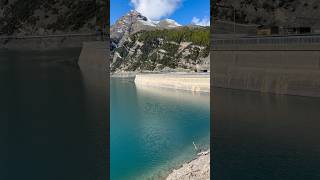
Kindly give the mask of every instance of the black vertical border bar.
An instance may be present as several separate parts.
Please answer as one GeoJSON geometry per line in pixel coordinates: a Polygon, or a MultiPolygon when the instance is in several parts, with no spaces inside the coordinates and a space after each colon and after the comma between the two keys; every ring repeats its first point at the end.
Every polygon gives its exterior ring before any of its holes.
{"type": "Polygon", "coordinates": [[[216,4],[217,4],[217,0],[210,0],[210,152],[211,150],[210,157],[210,179],[214,179],[215,168],[214,163],[214,146],[216,142],[216,136],[217,130],[215,125],[216,119],[214,119],[214,90],[213,86],[214,82],[214,64],[213,55],[214,51],[213,50],[213,46],[214,44],[212,43],[214,36],[213,37],[216,21],[215,23],[217,16],[217,9],[218,11],[216,4]]]}
{"type": "Polygon", "coordinates": [[[212,104],[213,99],[213,95],[212,80],[213,76],[212,69],[212,50],[211,52],[212,46],[211,39],[213,31],[212,32],[213,24],[213,15],[212,17],[213,11],[212,7],[213,5],[213,1],[215,0],[210,0],[210,44],[209,42],[210,48],[210,152],[211,150],[210,157],[210,179],[213,179],[213,154],[213,141],[214,143],[213,136],[213,129],[214,131],[213,122],[213,114],[212,116],[213,110],[213,102],[212,104]]]}
{"type": "Polygon", "coordinates": [[[106,119],[101,119],[101,121],[105,121],[105,123],[101,123],[106,125],[104,134],[106,142],[101,144],[103,144],[102,150],[101,148],[100,152],[104,154],[102,154],[98,156],[104,158],[105,162],[104,164],[103,162],[103,167],[96,167],[100,170],[100,174],[101,180],[106,180],[110,179],[110,73],[109,69],[110,59],[109,60],[110,54],[110,43],[109,39],[110,35],[110,0],[94,0],[96,3],[96,24],[101,26],[102,28],[103,33],[102,40],[106,42],[105,47],[106,45],[107,53],[107,57],[105,60],[105,65],[104,69],[106,74],[104,78],[107,80],[105,80],[106,86],[105,93],[106,93],[105,97],[106,109],[105,108],[106,114],[106,119]]]}
{"type": "Polygon", "coordinates": [[[106,167],[106,179],[110,179],[110,58],[109,60],[110,54],[110,0],[103,0],[106,2],[105,5],[105,13],[106,31],[106,38],[107,54],[106,65],[107,87],[106,91],[107,105],[107,144],[106,151],[107,155],[106,162],[107,160],[106,167]]]}
{"type": "Polygon", "coordinates": [[[106,174],[106,178],[107,180],[110,179],[110,58],[109,60],[110,56],[110,0],[103,0],[106,1],[106,12],[105,10],[106,16],[106,21],[105,19],[106,25],[106,35],[107,41],[106,39],[107,45],[107,60],[106,64],[107,80],[107,103],[107,151],[107,156],[106,161],[107,159],[106,174]]]}

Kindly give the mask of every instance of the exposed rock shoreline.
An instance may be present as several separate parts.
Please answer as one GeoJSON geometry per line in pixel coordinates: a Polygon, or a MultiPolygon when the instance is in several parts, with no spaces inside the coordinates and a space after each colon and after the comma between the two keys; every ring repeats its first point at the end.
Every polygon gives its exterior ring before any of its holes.
{"type": "Polygon", "coordinates": [[[173,170],[166,179],[167,180],[185,180],[189,179],[196,180],[209,180],[210,178],[210,150],[199,153],[197,158],[189,162],[184,164],[181,168],[173,170]]]}
{"type": "Polygon", "coordinates": [[[109,76],[116,78],[125,78],[134,81],[136,86],[163,88],[169,89],[189,91],[196,92],[210,93],[210,73],[202,73],[180,72],[169,72],[165,73],[161,72],[148,72],[144,73],[132,72],[123,72],[121,73],[114,73],[109,76]]]}
{"type": "Polygon", "coordinates": [[[210,93],[210,74],[208,73],[167,73],[163,74],[142,74],[136,75],[135,80],[136,87],[137,86],[146,86],[153,87],[166,88],[178,90],[183,90],[195,92],[201,92],[210,93]]]}

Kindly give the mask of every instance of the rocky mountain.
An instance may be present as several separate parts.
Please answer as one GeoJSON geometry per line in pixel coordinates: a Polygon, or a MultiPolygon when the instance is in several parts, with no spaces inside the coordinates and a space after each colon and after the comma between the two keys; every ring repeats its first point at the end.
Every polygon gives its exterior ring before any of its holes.
{"type": "Polygon", "coordinates": [[[111,49],[111,71],[157,71],[178,69],[183,70],[192,70],[204,68],[208,70],[209,64],[209,39],[210,31],[209,27],[194,26],[182,26],[175,21],[170,19],[166,19],[158,21],[153,21],[136,11],[130,11],[129,13],[119,19],[110,29],[111,49]]]}
{"type": "Polygon", "coordinates": [[[39,35],[48,34],[71,33],[80,33],[95,32],[96,22],[103,21],[103,16],[107,16],[107,12],[103,14],[103,8],[107,7],[106,1],[78,0],[74,1],[64,0],[0,0],[0,35],[39,35]]]}
{"type": "Polygon", "coordinates": [[[111,26],[110,31],[110,38],[113,45],[118,44],[116,45],[121,45],[125,39],[127,39],[129,35],[133,34],[142,30],[149,30],[164,29],[173,28],[181,26],[181,25],[176,22],[175,21],[170,19],[166,19],[161,21],[153,21],[144,16],[140,13],[134,10],[131,10],[130,12],[120,18],[115,24],[111,26]]]}
{"type": "Polygon", "coordinates": [[[320,28],[320,1],[316,0],[255,0],[216,0],[219,4],[226,7],[217,7],[213,6],[217,13],[218,18],[221,19],[233,21],[233,9],[234,7],[236,11],[236,20],[238,23],[251,24],[272,25],[283,26],[304,26],[316,28],[320,28]],[[232,7],[232,8],[225,8],[227,7],[232,7]]]}

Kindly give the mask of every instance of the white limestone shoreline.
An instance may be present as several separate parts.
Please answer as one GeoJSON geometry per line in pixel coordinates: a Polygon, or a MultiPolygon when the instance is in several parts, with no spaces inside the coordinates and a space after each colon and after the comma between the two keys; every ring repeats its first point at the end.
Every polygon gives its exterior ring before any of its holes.
{"type": "Polygon", "coordinates": [[[148,86],[153,87],[166,88],[178,90],[184,90],[196,92],[201,92],[210,93],[210,74],[208,73],[181,73],[175,72],[177,73],[170,73],[148,74],[137,74],[134,81],[137,87],[138,86],[148,86]]]}
{"type": "Polygon", "coordinates": [[[197,158],[187,163],[183,164],[183,166],[177,169],[175,169],[167,176],[166,180],[185,180],[189,179],[198,180],[209,180],[210,178],[210,150],[199,153],[197,158]]]}
{"type": "Polygon", "coordinates": [[[115,78],[135,78],[135,76],[139,73],[135,72],[118,72],[116,73],[112,73],[111,72],[110,77],[115,78]]]}

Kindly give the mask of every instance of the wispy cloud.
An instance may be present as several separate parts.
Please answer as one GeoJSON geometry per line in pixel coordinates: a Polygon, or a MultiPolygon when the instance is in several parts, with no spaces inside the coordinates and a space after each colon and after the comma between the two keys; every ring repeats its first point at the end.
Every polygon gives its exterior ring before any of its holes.
{"type": "Polygon", "coordinates": [[[193,17],[191,23],[196,25],[205,26],[210,26],[210,18],[206,17],[201,18],[203,19],[196,18],[198,17],[193,17]]]}
{"type": "Polygon", "coordinates": [[[181,4],[183,0],[131,0],[131,2],[135,9],[136,10],[144,15],[150,19],[154,20],[158,20],[163,17],[171,15],[181,4]]]}

